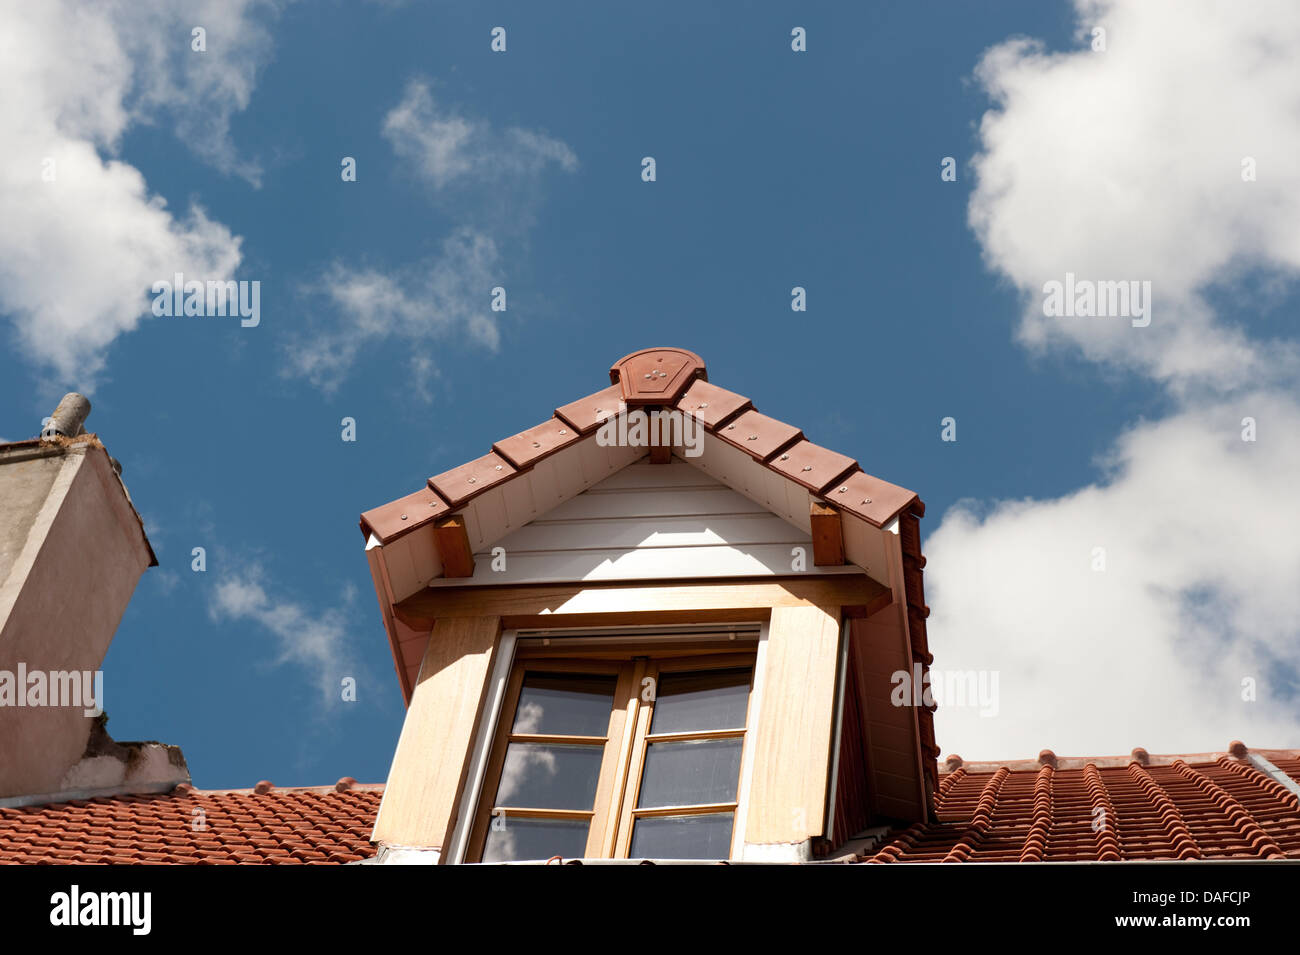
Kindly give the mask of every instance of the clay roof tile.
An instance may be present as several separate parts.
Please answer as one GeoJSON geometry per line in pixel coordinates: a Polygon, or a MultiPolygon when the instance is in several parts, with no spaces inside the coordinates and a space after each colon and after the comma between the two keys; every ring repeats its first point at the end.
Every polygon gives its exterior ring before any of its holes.
{"type": "Polygon", "coordinates": [[[851,458],[814,444],[807,440],[800,440],[771,459],[768,466],[818,495],[830,487],[838,487],[843,479],[859,468],[857,462],[851,458]]]}
{"type": "Polygon", "coordinates": [[[569,426],[576,429],[581,436],[595,431],[603,421],[625,409],[622,399],[621,387],[616,384],[605,389],[556,409],[555,416],[561,419],[569,426]]]}
{"type": "Polygon", "coordinates": [[[580,439],[578,431],[563,420],[554,417],[549,420],[496,443],[492,449],[519,471],[526,469],[552,454],[567,447],[580,439]]]}
{"type": "Polygon", "coordinates": [[[453,508],[458,508],[480,494],[514,476],[516,469],[504,458],[494,452],[490,453],[465,464],[430,478],[428,484],[453,508]]]}
{"type": "Polygon", "coordinates": [[[802,430],[751,410],[743,413],[730,422],[718,428],[715,433],[724,441],[744,451],[761,462],[767,462],[786,447],[803,437],[802,430]]]}

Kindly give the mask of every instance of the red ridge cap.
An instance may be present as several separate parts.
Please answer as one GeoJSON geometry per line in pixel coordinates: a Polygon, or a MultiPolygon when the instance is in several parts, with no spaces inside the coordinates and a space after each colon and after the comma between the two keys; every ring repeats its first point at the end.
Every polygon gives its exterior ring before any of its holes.
{"type": "Polygon", "coordinates": [[[617,361],[610,369],[610,381],[620,386],[622,399],[631,407],[646,405],[673,405],[696,378],[708,380],[704,361],[694,353],[680,348],[660,346],[640,350],[629,354],[617,361]]]}

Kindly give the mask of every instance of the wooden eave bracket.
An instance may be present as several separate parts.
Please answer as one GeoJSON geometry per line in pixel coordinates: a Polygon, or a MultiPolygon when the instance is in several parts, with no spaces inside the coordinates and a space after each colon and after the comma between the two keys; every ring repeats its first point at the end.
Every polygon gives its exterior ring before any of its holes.
{"type": "Polygon", "coordinates": [[[814,565],[820,567],[845,565],[846,561],[841,514],[836,507],[821,501],[813,500],[810,505],[810,520],[814,559],[814,565]]]}
{"type": "Polygon", "coordinates": [[[463,514],[454,514],[434,522],[435,541],[443,566],[443,576],[450,578],[467,578],[473,576],[475,563],[468,536],[465,520],[463,514]]]}

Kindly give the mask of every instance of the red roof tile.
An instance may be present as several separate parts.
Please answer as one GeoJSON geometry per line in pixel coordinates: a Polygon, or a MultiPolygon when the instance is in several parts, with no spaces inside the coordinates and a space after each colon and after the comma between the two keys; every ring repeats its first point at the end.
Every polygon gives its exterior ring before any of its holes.
{"type": "MultiPolygon", "coordinates": [[[[1300,858],[1300,802],[1295,794],[1246,761],[1224,753],[1152,758],[1137,750],[1132,758],[1058,760],[1047,751],[1035,764],[967,767],[953,756],[936,792],[936,819],[904,829],[867,861],[874,862],[942,862],[1087,861],[1300,858]]],[[[1293,778],[1300,778],[1300,753],[1269,754],[1273,764],[1293,778]]]]}
{"type": "Polygon", "coordinates": [[[535,464],[539,461],[579,440],[580,436],[575,429],[559,418],[553,418],[494,444],[492,449],[517,469],[523,470],[535,464]]]}
{"type": "Polygon", "coordinates": [[[428,482],[429,486],[454,508],[459,507],[478,495],[512,477],[518,472],[511,464],[495,452],[490,453],[465,464],[430,478],[428,482]]]}
{"type": "Polygon", "coordinates": [[[827,490],[825,496],[828,501],[879,528],[901,512],[914,504],[920,506],[919,498],[914,492],[882,480],[862,471],[855,471],[827,490]]]}
{"type": "Polygon", "coordinates": [[[371,857],[376,853],[369,840],[382,793],[381,785],[349,788],[273,789],[261,795],[251,791],[197,791],[185,785],[165,794],[127,795],[17,808],[0,808],[0,863],[212,864],[221,863],[351,862],[371,857]]]}
{"type": "Polygon", "coordinates": [[[696,418],[711,430],[726,422],[734,415],[752,408],[750,399],[721,388],[702,379],[695,381],[677,402],[675,408],[696,418]]]}
{"type": "Polygon", "coordinates": [[[583,435],[594,432],[604,420],[618,413],[622,404],[621,386],[616,384],[606,389],[560,407],[555,410],[555,415],[583,435]]]}
{"type": "Polygon", "coordinates": [[[745,412],[730,422],[718,428],[715,433],[724,441],[744,451],[761,462],[767,462],[783,448],[803,437],[802,430],[751,410],[745,412]]]}
{"type": "Polygon", "coordinates": [[[809,490],[819,494],[830,488],[838,487],[843,479],[858,468],[857,462],[849,457],[819,446],[807,440],[800,440],[773,458],[770,463],[770,467],[809,490]]]}

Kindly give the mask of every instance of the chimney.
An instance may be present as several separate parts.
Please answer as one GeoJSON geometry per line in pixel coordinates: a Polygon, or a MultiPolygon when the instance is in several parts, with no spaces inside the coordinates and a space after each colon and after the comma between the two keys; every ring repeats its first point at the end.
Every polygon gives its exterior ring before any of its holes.
{"type": "Polygon", "coordinates": [[[108,453],[95,435],[83,431],[90,404],[82,395],[69,394],[61,401],[39,438],[0,445],[0,805],[14,805],[19,797],[114,789],[127,792],[133,784],[168,788],[187,775],[178,749],[151,744],[115,744],[104,732],[98,710],[113,688],[104,686],[99,667],[143,570],[157,563],[139,517],[108,453]]]}

